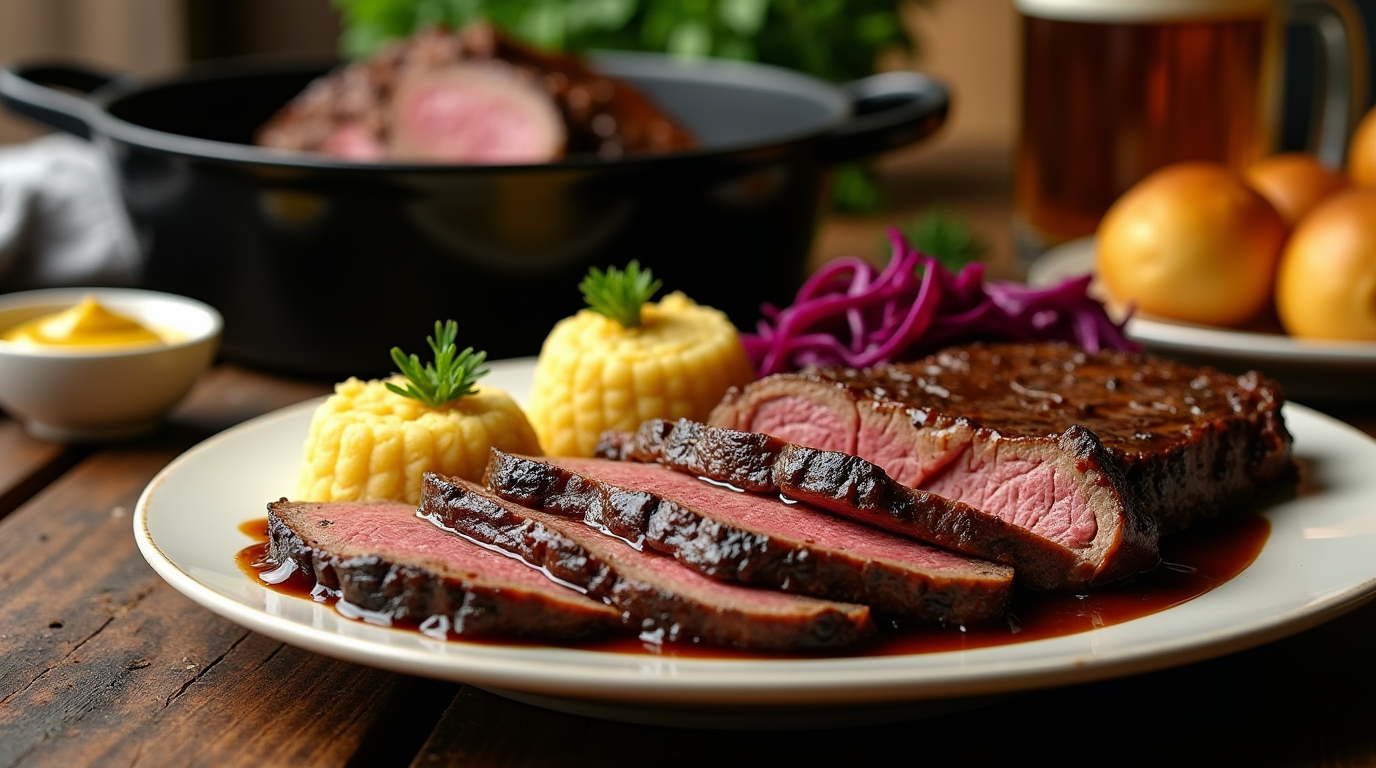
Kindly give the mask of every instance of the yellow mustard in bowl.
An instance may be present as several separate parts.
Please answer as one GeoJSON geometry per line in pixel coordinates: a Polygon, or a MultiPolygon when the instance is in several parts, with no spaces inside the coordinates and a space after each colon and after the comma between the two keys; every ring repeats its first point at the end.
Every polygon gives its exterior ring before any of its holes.
{"type": "Polygon", "coordinates": [[[113,311],[101,304],[94,295],[88,294],[75,306],[62,312],[43,316],[18,324],[0,334],[0,339],[27,347],[130,347],[164,343],[165,339],[163,335],[131,318],[113,311]]]}

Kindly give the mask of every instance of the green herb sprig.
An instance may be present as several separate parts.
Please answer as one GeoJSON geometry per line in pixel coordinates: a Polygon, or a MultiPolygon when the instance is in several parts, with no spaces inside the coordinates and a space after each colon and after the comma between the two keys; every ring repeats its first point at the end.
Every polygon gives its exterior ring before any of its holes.
{"type": "Polygon", "coordinates": [[[662,287],[662,282],[654,279],[651,270],[640,268],[637,260],[631,260],[623,271],[611,266],[604,272],[596,267],[591,268],[579,287],[590,309],[609,318],[626,328],[638,327],[641,323],[641,307],[662,287]]]}
{"type": "MultiPolygon", "coordinates": [[[[988,250],[989,245],[972,230],[968,221],[941,209],[934,209],[920,218],[899,227],[907,240],[916,250],[935,259],[949,270],[956,272],[970,262],[979,260],[988,250]]],[[[883,245],[887,249],[888,243],[886,238],[883,245]]]]}
{"type": "Polygon", "coordinates": [[[391,357],[401,373],[408,379],[405,389],[391,382],[386,383],[387,388],[394,393],[423,402],[432,407],[439,407],[451,401],[474,393],[477,380],[488,373],[488,369],[480,367],[486,359],[486,353],[482,351],[474,352],[471,346],[458,353],[456,343],[458,328],[456,321],[450,320],[443,323],[435,321],[435,335],[426,337],[435,361],[423,365],[416,354],[407,355],[398,347],[392,347],[391,357]]]}

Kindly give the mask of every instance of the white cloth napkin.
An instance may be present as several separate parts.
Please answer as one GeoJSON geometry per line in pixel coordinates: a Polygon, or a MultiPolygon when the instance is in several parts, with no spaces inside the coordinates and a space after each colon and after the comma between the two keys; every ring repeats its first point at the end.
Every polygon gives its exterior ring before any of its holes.
{"type": "Polygon", "coordinates": [[[109,162],[99,148],[84,140],[63,134],[54,134],[21,144],[0,146],[0,292],[50,287],[132,285],[137,278],[138,256],[127,218],[119,199],[109,162]]]}

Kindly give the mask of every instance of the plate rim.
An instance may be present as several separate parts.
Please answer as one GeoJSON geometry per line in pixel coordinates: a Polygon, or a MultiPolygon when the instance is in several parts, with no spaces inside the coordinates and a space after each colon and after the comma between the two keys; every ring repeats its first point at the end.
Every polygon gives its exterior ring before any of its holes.
{"type": "MultiPolygon", "coordinates": [[[[1376,342],[1300,339],[1290,336],[1208,326],[1134,314],[1128,321],[1125,331],[1129,338],[1162,349],[1198,353],[1205,352],[1234,358],[1283,363],[1320,363],[1333,365],[1376,366],[1376,342]]],[[[1066,242],[1050,249],[1028,266],[1028,284],[1043,286],[1065,277],[1093,273],[1095,237],[1091,235],[1066,242]]]]}

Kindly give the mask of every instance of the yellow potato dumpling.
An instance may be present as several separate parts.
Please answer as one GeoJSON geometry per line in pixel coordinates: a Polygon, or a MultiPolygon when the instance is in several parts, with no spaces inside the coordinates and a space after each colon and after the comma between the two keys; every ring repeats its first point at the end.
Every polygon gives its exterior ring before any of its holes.
{"type": "Polygon", "coordinates": [[[650,418],[703,420],[730,387],[750,381],[756,376],[735,328],[721,311],[697,304],[681,293],[670,293],[658,303],[645,303],[640,309],[641,325],[629,328],[589,308],[559,322],[545,340],[536,368],[527,413],[546,453],[557,456],[591,456],[604,429],[633,430],[650,418]]]}
{"type": "Polygon", "coordinates": [[[1282,324],[1288,333],[1298,337],[1376,341],[1376,189],[1358,188],[1340,193],[1328,199],[1308,215],[1293,232],[1281,258],[1276,289],[1276,308],[1282,324]]]}
{"type": "Polygon", "coordinates": [[[1255,317],[1271,302],[1275,267],[1289,229],[1272,205],[1225,166],[1211,163],[1192,162],[1170,165],[1153,173],[1125,193],[1108,211],[1097,232],[1097,269],[1106,290],[1117,304],[1134,306],[1145,314],[1205,324],[1235,327],[1255,317]]]}
{"type": "Polygon", "coordinates": [[[1312,152],[1287,152],[1266,157],[1249,166],[1245,174],[1246,182],[1270,201],[1291,228],[1320,202],[1329,196],[1349,186],[1350,182],[1344,174],[1326,167],[1312,152]]]}
{"type": "MultiPolygon", "coordinates": [[[[314,412],[306,442],[296,498],[305,501],[326,501],[383,499],[419,503],[422,473],[432,471],[476,481],[482,477],[491,447],[527,455],[539,455],[539,443],[523,411],[506,391],[480,386],[475,393],[436,407],[389,391],[384,380],[363,381],[353,378],[336,385],[336,391],[314,412]]],[[[401,385],[405,378],[395,377],[389,381],[401,385]]]]}
{"type": "Polygon", "coordinates": [[[1366,187],[1376,187],[1376,108],[1372,108],[1363,118],[1355,129],[1349,142],[1348,149],[1347,174],[1355,185],[1366,187]]]}

